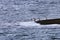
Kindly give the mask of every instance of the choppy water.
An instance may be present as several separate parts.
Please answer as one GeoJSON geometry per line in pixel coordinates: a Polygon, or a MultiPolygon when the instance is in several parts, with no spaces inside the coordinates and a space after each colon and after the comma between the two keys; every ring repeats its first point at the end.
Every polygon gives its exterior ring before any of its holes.
{"type": "Polygon", "coordinates": [[[53,18],[60,18],[60,0],[0,0],[0,40],[60,40],[60,24],[56,24],[46,25],[42,25],[38,24],[31,20],[33,18],[47,19],[46,18],[48,19],[53,18]]]}
{"type": "Polygon", "coordinates": [[[60,25],[56,24],[48,25],[41,25],[31,21],[29,22],[20,22],[13,24],[15,23],[11,24],[13,23],[7,23],[3,24],[3,22],[0,27],[0,40],[60,40],[60,25]]]}

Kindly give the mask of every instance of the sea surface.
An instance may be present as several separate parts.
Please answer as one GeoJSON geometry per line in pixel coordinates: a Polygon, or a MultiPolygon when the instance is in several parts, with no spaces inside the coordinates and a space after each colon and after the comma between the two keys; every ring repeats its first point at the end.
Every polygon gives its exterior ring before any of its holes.
{"type": "Polygon", "coordinates": [[[60,0],[0,0],[0,40],[60,40],[60,24],[53,24],[47,25],[43,25],[36,23],[32,20],[34,18],[39,19],[37,18],[41,19],[45,19],[43,20],[47,19],[51,19],[60,18],[60,0]]]}

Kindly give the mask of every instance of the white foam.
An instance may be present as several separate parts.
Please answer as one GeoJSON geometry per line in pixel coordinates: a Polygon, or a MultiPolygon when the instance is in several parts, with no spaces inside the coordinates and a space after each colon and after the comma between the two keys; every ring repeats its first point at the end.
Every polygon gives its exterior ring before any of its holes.
{"type": "Polygon", "coordinates": [[[5,23],[1,25],[8,25],[6,26],[11,25],[12,26],[17,25],[21,25],[19,27],[23,26],[24,27],[35,27],[39,28],[46,27],[50,28],[55,27],[60,27],[60,24],[53,24],[47,25],[43,25],[36,23],[33,21],[29,21],[25,22],[21,22],[11,23],[5,23]]]}
{"type": "Polygon", "coordinates": [[[41,24],[38,24],[33,21],[28,21],[30,22],[20,22],[19,24],[22,26],[29,26],[27,27],[31,26],[29,27],[34,26],[39,26],[41,24]]]}
{"type": "Polygon", "coordinates": [[[19,22],[18,24],[25,27],[31,27],[36,26],[37,28],[46,27],[51,28],[56,27],[60,27],[60,24],[53,24],[47,25],[43,25],[36,23],[33,21],[29,21],[27,22],[19,22]]]}

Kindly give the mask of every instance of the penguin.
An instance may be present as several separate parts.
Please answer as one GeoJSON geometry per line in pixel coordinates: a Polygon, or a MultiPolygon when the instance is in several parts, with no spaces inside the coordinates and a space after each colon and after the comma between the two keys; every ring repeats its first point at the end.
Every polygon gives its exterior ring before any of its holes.
{"type": "Polygon", "coordinates": [[[39,18],[35,19],[37,18],[33,18],[32,20],[37,23],[39,23],[40,19],[39,18]]]}

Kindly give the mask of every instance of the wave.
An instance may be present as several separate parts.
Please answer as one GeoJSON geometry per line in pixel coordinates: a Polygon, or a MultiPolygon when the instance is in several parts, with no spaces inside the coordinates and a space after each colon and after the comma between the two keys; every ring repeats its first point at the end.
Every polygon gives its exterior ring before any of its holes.
{"type": "Polygon", "coordinates": [[[49,28],[60,27],[60,24],[53,24],[47,25],[43,25],[36,23],[33,21],[28,21],[26,22],[22,22],[10,23],[4,23],[0,24],[0,25],[4,26],[2,25],[9,26],[15,26],[15,28],[17,24],[19,27],[35,27],[40,28],[44,27],[44,28],[48,27],[49,28]]]}

